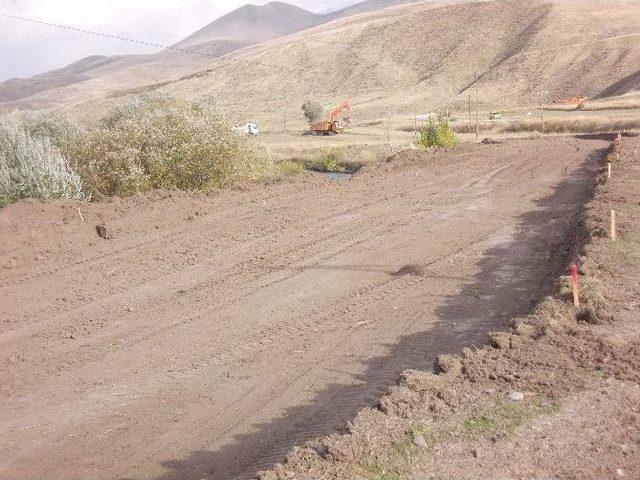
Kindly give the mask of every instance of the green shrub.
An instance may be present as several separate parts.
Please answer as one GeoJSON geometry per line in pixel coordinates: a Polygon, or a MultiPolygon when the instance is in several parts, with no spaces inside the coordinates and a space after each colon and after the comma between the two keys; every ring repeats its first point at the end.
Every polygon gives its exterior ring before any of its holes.
{"type": "Polygon", "coordinates": [[[323,108],[318,102],[311,100],[307,100],[303,103],[302,108],[303,114],[306,119],[310,123],[314,122],[320,119],[323,113],[323,108]]]}
{"type": "Polygon", "coordinates": [[[303,165],[299,162],[287,160],[278,163],[278,174],[286,176],[292,175],[296,175],[301,173],[303,169],[303,165]]]}
{"type": "Polygon", "coordinates": [[[458,144],[458,139],[453,129],[443,117],[439,116],[435,118],[432,118],[420,129],[419,136],[417,143],[420,146],[425,148],[434,147],[440,147],[458,144]]]}
{"type": "Polygon", "coordinates": [[[25,129],[35,138],[48,138],[60,150],[64,153],[71,147],[84,132],[84,128],[74,120],[58,112],[53,113],[25,113],[21,118],[25,129]]]}
{"type": "Polygon", "coordinates": [[[341,170],[340,164],[336,154],[334,153],[327,153],[323,156],[321,165],[322,169],[327,172],[337,172],[341,170]]]}
{"type": "Polygon", "coordinates": [[[82,184],[80,178],[70,167],[66,159],[47,136],[36,136],[30,133],[29,126],[21,119],[13,115],[1,114],[0,119],[0,207],[22,198],[37,198],[42,199],[61,198],[82,198],[82,184]]]}
{"type": "Polygon", "coordinates": [[[159,95],[143,95],[122,102],[112,109],[104,119],[89,129],[72,145],[66,150],[76,171],[81,175],[86,189],[92,196],[115,195],[128,195],[154,188],[169,188],[209,190],[226,186],[237,180],[251,180],[273,172],[275,167],[267,152],[236,131],[218,110],[206,103],[193,103],[159,95]]]}

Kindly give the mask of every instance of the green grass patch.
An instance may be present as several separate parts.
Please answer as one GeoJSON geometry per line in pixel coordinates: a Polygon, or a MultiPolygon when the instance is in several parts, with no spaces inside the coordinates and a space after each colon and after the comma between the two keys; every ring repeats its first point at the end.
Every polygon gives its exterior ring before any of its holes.
{"type": "Polygon", "coordinates": [[[420,454],[420,448],[414,444],[412,440],[408,438],[402,441],[394,443],[389,450],[388,456],[384,460],[379,459],[369,462],[366,467],[366,476],[371,480],[404,480],[417,467],[420,454]]]}
{"type": "MultiPolygon", "coordinates": [[[[603,287],[600,280],[590,275],[582,275],[579,279],[579,288],[581,305],[599,310],[605,307],[606,303],[603,293],[603,287]]],[[[572,299],[572,281],[570,276],[560,276],[560,294],[568,301],[572,299]]]]}
{"type": "Polygon", "coordinates": [[[462,433],[466,436],[473,438],[492,436],[508,436],[512,435],[522,426],[529,423],[536,418],[543,415],[550,415],[559,411],[559,405],[554,403],[548,404],[543,404],[538,398],[530,403],[524,402],[507,402],[496,405],[486,410],[478,412],[466,419],[463,424],[462,429],[462,433]]]}
{"type": "Polygon", "coordinates": [[[319,172],[334,173],[356,173],[361,167],[363,163],[343,160],[344,153],[338,149],[323,153],[319,156],[310,159],[302,160],[294,160],[292,161],[301,163],[305,169],[319,172]]]}
{"type": "Polygon", "coordinates": [[[635,235],[625,238],[619,238],[613,243],[614,247],[614,253],[618,261],[628,264],[637,272],[640,271],[640,237],[635,235]]]}
{"type": "Polygon", "coordinates": [[[473,440],[490,437],[508,437],[540,416],[556,414],[560,409],[560,404],[546,402],[538,396],[528,401],[515,402],[505,401],[478,409],[461,420],[430,423],[413,423],[406,431],[403,439],[392,444],[385,453],[365,463],[364,476],[370,480],[408,480],[419,466],[423,454],[446,442],[460,440],[473,440]],[[425,442],[416,442],[417,438],[425,442]],[[421,443],[420,447],[415,443],[421,443]]]}
{"type": "Polygon", "coordinates": [[[303,165],[299,162],[288,160],[277,163],[278,174],[284,176],[288,176],[297,175],[301,173],[303,169],[303,165]]]}

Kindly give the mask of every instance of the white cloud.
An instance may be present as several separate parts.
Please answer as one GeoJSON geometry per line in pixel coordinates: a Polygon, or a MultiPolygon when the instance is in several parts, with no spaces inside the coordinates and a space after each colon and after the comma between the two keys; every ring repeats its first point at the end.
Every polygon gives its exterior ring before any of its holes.
{"type": "MultiPolygon", "coordinates": [[[[84,0],[0,0],[0,13],[8,13],[53,23],[112,34],[162,45],[171,45],[217,18],[245,4],[248,0],[84,0]]],[[[63,66],[90,55],[105,55],[147,53],[158,51],[153,47],[69,31],[0,16],[0,81],[12,77],[25,77],[63,66]]],[[[286,0],[290,3],[315,11],[341,8],[358,0],[286,0]]],[[[268,3],[268,0],[254,0],[249,3],[260,4],[268,3]]]]}

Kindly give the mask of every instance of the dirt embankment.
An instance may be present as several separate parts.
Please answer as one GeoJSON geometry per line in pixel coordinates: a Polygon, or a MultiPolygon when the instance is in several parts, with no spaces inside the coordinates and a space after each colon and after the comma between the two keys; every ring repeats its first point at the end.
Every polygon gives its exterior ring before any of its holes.
{"type": "Polygon", "coordinates": [[[511,329],[490,334],[490,345],[480,349],[465,348],[458,356],[441,355],[436,362],[437,374],[409,369],[375,408],[364,408],[348,426],[348,434],[334,435],[292,450],[285,464],[259,476],[263,479],[466,479],[489,478],[528,479],[534,478],[595,479],[636,478],[640,472],[638,464],[638,406],[640,399],[639,331],[637,317],[640,305],[640,233],[638,138],[623,138],[613,141],[606,159],[612,163],[613,177],[607,181],[603,162],[595,192],[577,232],[572,258],[580,267],[581,309],[573,307],[567,277],[561,278],[557,294],[545,298],[530,315],[513,320],[511,329]],[[618,239],[613,243],[609,237],[610,209],[616,209],[618,220],[618,239]]]}
{"type": "MultiPolygon", "coordinates": [[[[364,407],[374,405],[404,370],[429,370],[438,354],[457,352],[464,346],[485,344],[487,332],[503,329],[509,319],[525,314],[549,292],[571,256],[565,239],[574,234],[609,142],[601,139],[548,138],[487,145],[464,145],[432,152],[408,151],[341,182],[310,174],[295,180],[206,195],[166,192],[96,204],[77,202],[20,202],[2,210],[2,296],[0,353],[2,381],[2,480],[152,478],[165,480],[248,478],[284,459],[293,446],[337,432],[364,407]]],[[[303,449],[326,469],[346,465],[350,473],[362,454],[338,440],[321,455],[303,449]],[[340,458],[343,451],[345,463],[327,461],[340,458]]],[[[392,395],[386,401],[390,415],[367,409],[373,421],[387,422],[390,433],[403,403],[392,395]]],[[[449,413],[446,393],[434,400],[434,412],[449,413]]],[[[398,395],[424,396],[401,386],[398,395]]],[[[493,369],[506,377],[512,370],[493,369]]]]}

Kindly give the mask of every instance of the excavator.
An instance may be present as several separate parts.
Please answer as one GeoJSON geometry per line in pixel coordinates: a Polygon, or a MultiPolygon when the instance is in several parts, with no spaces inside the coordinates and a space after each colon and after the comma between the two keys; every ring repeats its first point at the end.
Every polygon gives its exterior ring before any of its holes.
{"type": "Polygon", "coordinates": [[[345,127],[351,122],[351,106],[349,100],[345,100],[342,104],[337,107],[331,112],[329,120],[310,123],[310,130],[306,133],[313,135],[334,135],[342,132],[345,127]],[[340,116],[343,112],[344,114],[342,118],[345,124],[342,124],[340,116]]]}

